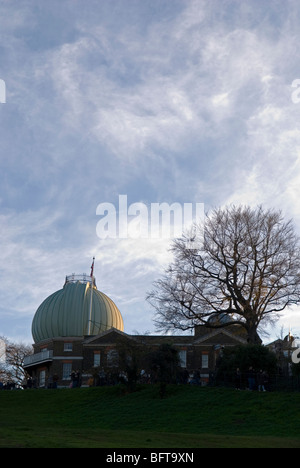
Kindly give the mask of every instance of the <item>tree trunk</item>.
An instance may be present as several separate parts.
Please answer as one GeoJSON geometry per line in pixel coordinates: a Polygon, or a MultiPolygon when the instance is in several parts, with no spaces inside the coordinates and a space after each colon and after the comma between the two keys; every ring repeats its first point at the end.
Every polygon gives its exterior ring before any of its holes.
{"type": "Polygon", "coordinates": [[[262,344],[262,341],[259,336],[257,332],[257,326],[254,325],[246,326],[248,335],[247,340],[249,344],[262,344]]]}

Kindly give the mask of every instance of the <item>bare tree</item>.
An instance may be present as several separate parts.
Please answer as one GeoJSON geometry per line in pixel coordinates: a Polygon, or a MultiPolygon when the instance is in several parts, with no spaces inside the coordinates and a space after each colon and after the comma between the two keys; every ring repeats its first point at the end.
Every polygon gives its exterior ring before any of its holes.
{"type": "Polygon", "coordinates": [[[198,324],[204,324],[212,328],[222,327],[237,324],[245,328],[250,343],[260,342],[257,331],[259,326],[267,321],[276,321],[283,310],[292,305],[300,303],[300,259],[299,238],[295,233],[292,221],[284,222],[281,212],[269,210],[265,212],[261,206],[256,208],[231,206],[223,209],[216,209],[206,218],[204,226],[195,227],[195,236],[202,236],[203,243],[195,242],[196,250],[186,248],[191,241],[187,236],[175,241],[173,246],[174,262],[170,265],[163,278],[155,282],[155,288],[148,296],[148,300],[156,309],[156,325],[159,330],[166,331],[173,329],[186,330],[198,324]]]}
{"type": "Polygon", "coordinates": [[[0,380],[6,383],[9,382],[13,382],[20,385],[26,376],[26,372],[23,367],[24,362],[24,358],[32,353],[32,347],[21,343],[14,343],[10,341],[4,337],[0,337],[0,380]]]}

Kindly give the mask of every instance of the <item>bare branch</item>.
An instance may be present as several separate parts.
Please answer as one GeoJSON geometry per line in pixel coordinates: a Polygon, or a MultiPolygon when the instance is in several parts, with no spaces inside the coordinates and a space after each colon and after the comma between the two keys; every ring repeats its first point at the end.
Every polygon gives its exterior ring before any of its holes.
{"type": "Polygon", "coordinates": [[[278,314],[291,305],[300,303],[300,259],[299,238],[295,234],[292,221],[284,222],[281,212],[269,210],[265,212],[261,206],[255,208],[230,206],[223,209],[216,209],[206,218],[204,226],[195,227],[194,232],[204,233],[202,246],[196,250],[190,250],[186,248],[189,239],[184,237],[175,241],[173,246],[174,260],[162,279],[155,284],[155,288],[147,298],[156,309],[156,323],[158,328],[165,331],[174,328],[185,330],[197,324],[205,324],[212,327],[226,326],[230,323],[240,324],[247,330],[249,341],[255,341],[258,327],[264,322],[278,318],[278,314]],[[231,318],[222,323],[215,320],[217,316],[231,318]]]}

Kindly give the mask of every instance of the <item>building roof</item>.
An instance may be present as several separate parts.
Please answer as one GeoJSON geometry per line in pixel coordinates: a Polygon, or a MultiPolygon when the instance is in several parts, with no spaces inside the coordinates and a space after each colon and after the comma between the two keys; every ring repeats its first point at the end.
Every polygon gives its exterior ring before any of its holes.
{"type": "Polygon", "coordinates": [[[37,310],[32,323],[32,333],[35,343],[51,338],[69,336],[75,337],[89,335],[97,335],[109,329],[114,328],[123,331],[124,327],[122,315],[113,301],[107,296],[96,288],[96,286],[89,281],[82,281],[76,280],[67,281],[62,289],[49,296],[40,306],[37,310]],[[90,312],[91,296],[92,300],[91,321],[90,318],[90,312]]]}
{"type": "Polygon", "coordinates": [[[84,346],[90,347],[105,346],[110,346],[115,344],[120,338],[124,338],[136,342],[136,344],[150,346],[158,346],[166,343],[181,347],[190,346],[213,346],[218,344],[221,345],[232,346],[240,344],[246,344],[247,340],[231,330],[226,330],[222,329],[212,330],[204,326],[201,326],[203,334],[199,334],[199,329],[197,335],[129,335],[113,328],[102,333],[96,336],[90,336],[84,340],[84,346]]]}

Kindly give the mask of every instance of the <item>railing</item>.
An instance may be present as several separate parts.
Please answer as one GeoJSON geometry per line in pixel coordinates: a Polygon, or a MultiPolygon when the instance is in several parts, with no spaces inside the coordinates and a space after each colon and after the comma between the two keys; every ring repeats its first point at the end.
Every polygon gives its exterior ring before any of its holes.
{"type": "MultiPolygon", "coordinates": [[[[294,375],[270,374],[266,380],[263,384],[266,391],[288,391],[292,392],[295,391],[300,392],[300,375],[294,375]]],[[[249,387],[248,375],[246,373],[242,374],[237,378],[236,376],[226,372],[218,372],[210,375],[209,384],[211,386],[228,387],[242,389],[248,389],[249,387]]],[[[255,374],[252,384],[252,390],[258,390],[261,383],[255,374]]]]}
{"type": "MultiPolygon", "coordinates": [[[[66,276],[66,284],[69,283],[73,283],[80,282],[84,284],[92,283],[92,277],[86,274],[79,274],[81,275],[71,274],[73,275],[66,276]]],[[[95,278],[93,278],[93,279],[95,283],[95,278]]]]}
{"type": "Polygon", "coordinates": [[[41,362],[52,360],[53,356],[53,350],[47,350],[28,356],[24,358],[24,362],[23,366],[25,367],[41,362]]]}

